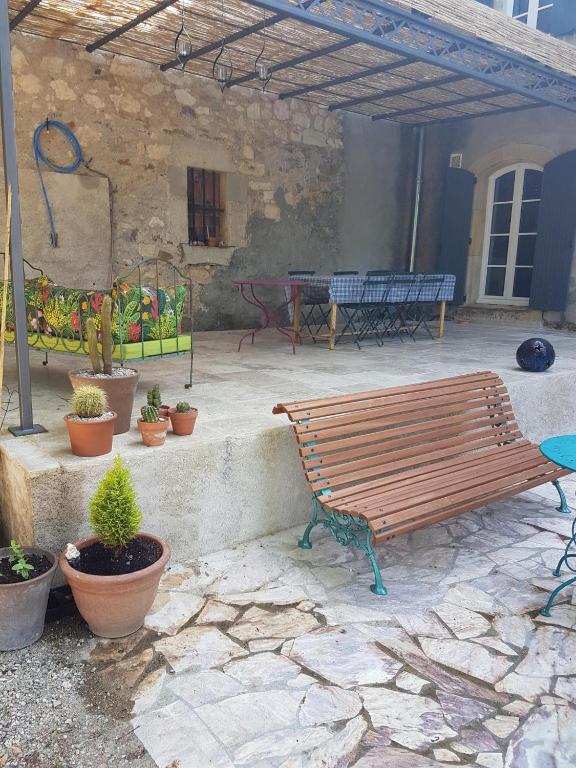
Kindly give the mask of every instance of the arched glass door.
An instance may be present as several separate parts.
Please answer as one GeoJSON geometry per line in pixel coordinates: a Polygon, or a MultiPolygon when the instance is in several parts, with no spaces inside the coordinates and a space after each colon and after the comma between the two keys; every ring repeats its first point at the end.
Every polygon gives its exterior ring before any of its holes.
{"type": "Polygon", "coordinates": [[[484,302],[517,305],[527,305],[530,297],[543,173],[540,167],[528,164],[521,164],[503,169],[490,178],[480,300],[484,302]]]}

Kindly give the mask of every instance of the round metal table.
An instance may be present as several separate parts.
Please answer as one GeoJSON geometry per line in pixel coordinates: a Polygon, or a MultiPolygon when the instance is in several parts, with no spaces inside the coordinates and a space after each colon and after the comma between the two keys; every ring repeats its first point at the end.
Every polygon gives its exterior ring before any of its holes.
{"type": "MultiPolygon", "coordinates": [[[[576,471],[576,435],[564,435],[550,438],[544,441],[540,446],[540,450],[545,457],[562,467],[572,471],[576,471]]],[[[566,565],[569,571],[576,574],[576,516],[572,524],[571,537],[566,546],[564,552],[552,574],[558,578],[561,574],[562,565],[566,565]]],[[[573,576],[558,586],[551,594],[545,607],[541,613],[545,616],[550,616],[550,610],[558,594],[566,588],[576,583],[576,576],[573,576]]]]}

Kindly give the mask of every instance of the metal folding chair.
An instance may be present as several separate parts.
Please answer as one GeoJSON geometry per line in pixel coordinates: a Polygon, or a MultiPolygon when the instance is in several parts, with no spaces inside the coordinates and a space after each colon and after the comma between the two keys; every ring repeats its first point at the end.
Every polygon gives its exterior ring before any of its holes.
{"type": "MultiPolygon", "coordinates": [[[[324,284],[315,284],[313,279],[309,283],[301,288],[300,313],[301,327],[305,327],[316,344],[316,338],[324,327],[328,328],[329,320],[329,287],[324,284]]],[[[313,270],[289,270],[288,275],[297,279],[300,278],[313,278],[316,272],[313,270]]]]}
{"type": "Polygon", "coordinates": [[[360,271],[356,270],[344,270],[340,271],[336,271],[331,274],[334,276],[349,276],[358,275],[360,271]]]}
{"type": "Polygon", "coordinates": [[[444,277],[432,274],[419,274],[420,284],[418,298],[415,307],[415,322],[413,332],[413,336],[422,326],[432,340],[434,336],[427,323],[432,320],[432,313],[436,309],[441,291],[444,284],[444,277]]]}
{"type": "Polygon", "coordinates": [[[420,289],[420,276],[413,274],[395,276],[393,285],[389,291],[387,303],[389,308],[391,322],[390,330],[399,336],[403,342],[403,334],[408,334],[413,341],[415,341],[414,334],[418,322],[415,308],[417,303],[420,289]]]}
{"type": "Polygon", "coordinates": [[[388,277],[373,275],[368,276],[364,284],[363,302],[366,328],[364,336],[373,333],[379,346],[383,345],[385,337],[394,331],[394,317],[391,313],[388,298],[394,284],[394,273],[388,273],[388,277]]]}
{"type": "Polygon", "coordinates": [[[362,292],[358,302],[339,304],[339,310],[344,320],[344,325],[336,341],[347,333],[350,333],[357,347],[361,350],[361,343],[370,335],[374,335],[378,345],[382,346],[382,323],[387,324],[386,305],[385,301],[392,282],[376,276],[366,278],[362,284],[362,292]]]}

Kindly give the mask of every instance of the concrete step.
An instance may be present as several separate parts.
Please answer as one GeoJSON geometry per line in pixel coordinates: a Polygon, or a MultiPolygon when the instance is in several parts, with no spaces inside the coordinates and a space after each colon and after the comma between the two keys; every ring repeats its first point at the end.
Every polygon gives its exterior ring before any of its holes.
{"type": "Polygon", "coordinates": [[[510,307],[498,305],[484,304],[477,304],[475,305],[466,305],[455,309],[453,317],[456,322],[486,323],[491,322],[516,324],[538,328],[543,327],[542,312],[539,310],[534,310],[527,307],[510,307]]]}

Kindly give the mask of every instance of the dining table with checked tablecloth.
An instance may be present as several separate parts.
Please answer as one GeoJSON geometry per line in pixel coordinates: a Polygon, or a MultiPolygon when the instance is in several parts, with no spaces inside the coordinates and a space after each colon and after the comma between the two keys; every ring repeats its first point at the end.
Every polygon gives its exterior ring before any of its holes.
{"type": "Polygon", "coordinates": [[[451,274],[433,273],[389,273],[377,274],[331,275],[292,274],[293,279],[301,283],[300,291],[289,308],[296,340],[300,340],[304,326],[314,340],[327,339],[329,349],[334,349],[337,342],[346,335],[352,336],[357,345],[368,335],[375,335],[380,342],[386,336],[397,336],[401,338],[407,333],[413,340],[417,330],[422,327],[432,336],[427,321],[425,309],[438,308],[438,337],[443,337],[446,304],[454,299],[455,276],[451,274]],[[336,328],[340,317],[341,329],[336,328]]]}

